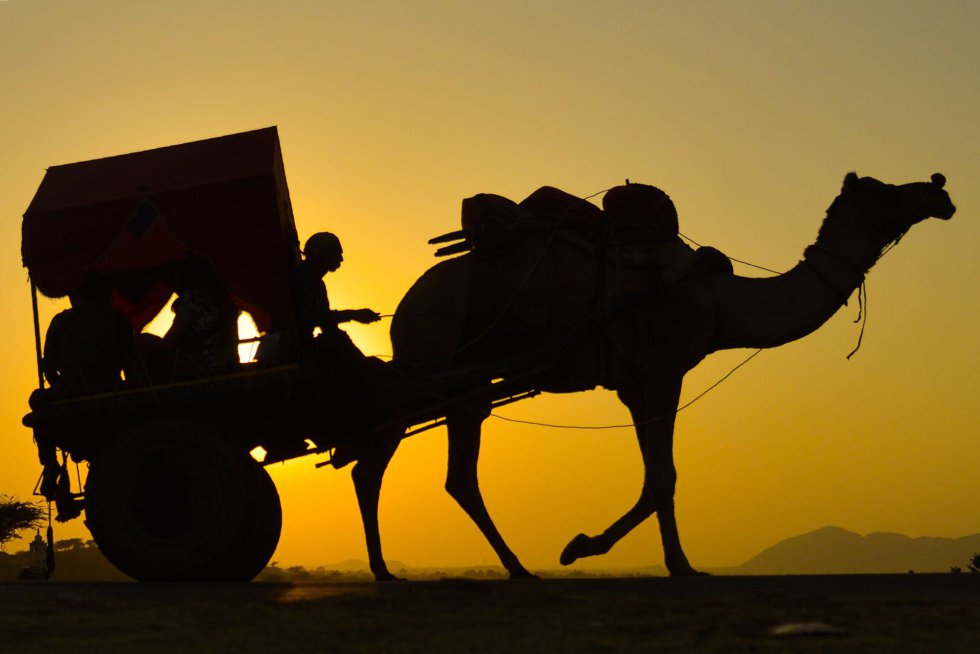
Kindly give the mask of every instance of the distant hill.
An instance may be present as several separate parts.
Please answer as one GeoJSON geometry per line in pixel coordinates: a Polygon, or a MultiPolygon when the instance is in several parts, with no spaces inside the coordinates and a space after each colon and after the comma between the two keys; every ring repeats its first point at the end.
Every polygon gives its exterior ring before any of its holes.
{"type": "Polygon", "coordinates": [[[948,572],[953,565],[965,568],[966,564],[975,553],[980,552],[980,534],[956,538],[925,537],[913,538],[897,533],[874,532],[864,536],[841,528],[827,526],[812,532],[789,538],[765,550],[731,572],[735,574],[827,574],[920,572],[948,572]]]}

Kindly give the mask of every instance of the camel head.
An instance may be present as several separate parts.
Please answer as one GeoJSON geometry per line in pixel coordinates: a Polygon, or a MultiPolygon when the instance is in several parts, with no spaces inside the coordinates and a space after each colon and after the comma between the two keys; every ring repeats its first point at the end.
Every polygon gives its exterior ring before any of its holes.
{"type": "Polygon", "coordinates": [[[877,259],[883,249],[900,239],[914,224],[931,217],[947,220],[955,213],[955,207],[944,189],[945,177],[939,173],[932,174],[930,181],[895,185],[887,184],[870,177],[859,177],[853,171],[845,176],[841,193],[829,208],[817,241],[843,255],[850,255],[855,263],[864,262],[868,269],[877,259]]]}

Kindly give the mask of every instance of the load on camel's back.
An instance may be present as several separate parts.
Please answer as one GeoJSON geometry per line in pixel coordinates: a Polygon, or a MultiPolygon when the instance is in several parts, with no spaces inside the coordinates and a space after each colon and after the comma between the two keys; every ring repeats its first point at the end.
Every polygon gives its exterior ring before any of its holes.
{"type": "Polygon", "coordinates": [[[541,187],[519,203],[495,194],[479,194],[463,200],[461,216],[462,229],[431,239],[430,244],[450,243],[438,249],[435,256],[445,256],[467,252],[490,256],[515,249],[530,236],[543,234],[590,253],[603,262],[631,267],[654,267],[660,271],[663,283],[669,284],[695,272],[732,272],[732,266],[727,256],[712,247],[701,247],[695,251],[681,241],[676,209],[669,196],[655,186],[631,183],[609,189],[602,198],[602,209],[586,200],[549,186],[541,187]]]}

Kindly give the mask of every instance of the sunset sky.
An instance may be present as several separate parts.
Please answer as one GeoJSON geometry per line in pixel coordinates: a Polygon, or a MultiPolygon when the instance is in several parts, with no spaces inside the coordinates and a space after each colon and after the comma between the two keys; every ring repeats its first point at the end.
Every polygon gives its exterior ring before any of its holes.
{"type": "MultiPolygon", "coordinates": [[[[678,418],[675,452],[679,478],[676,502],[682,541],[693,566],[735,565],[782,538],[830,524],[853,530],[955,537],[980,531],[980,397],[980,265],[980,3],[964,1],[538,2],[182,1],[0,1],[0,296],[4,314],[0,387],[0,492],[27,497],[40,473],[30,432],[19,423],[36,382],[29,283],[20,258],[20,223],[46,167],[277,125],[300,238],[325,228],[342,236],[346,263],[326,280],[334,306],[393,312],[402,294],[434,260],[426,239],[458,228],[460,199],[485,191],[520,199],[545,183],[584,196],[632,179],[663,187],[678,207],[682,233],[738,258],[783,271],[796,264],[849,170],[893,183],[924,181],[941,171],[958,212],[950,222],[921,223],[873,270],[868,279],[870,313],[862,349],[846,361],[858,337],[856,301],[809,338],[762,354],[678,418]]],[[[554,568],[563,545],[577,532],[601,532],[636,500],[641,484],[640,459],[632,430],[562,431],[489,420],[485,426],[479,479],[491,514],[513,549],[530,569],[554,568]]],[[[444,429],[407,439],[389,469],[381,499],[381,527],[386,556],[411,565],[495,564],[497,559],[476,528],[443,490],[446,450],[444,429]]],[[[285,566],[367,558],[348,471],[315,470],[309,457],[269,469],[282,495],[285,526],[276,559],[285,566]]],[[[598,426],[629,421],[612,393],[597,392],[543,397],[501,409],[501,416],[598,426]]],[[[649,520],[606,556],[575,565],[614,567],[663,563],[655,519],[649,520]]],[[[686,379],[684,400],[696,396],[749,354],[736,351],[712,356],[686,379]]],[[[349,330],[366,354],[389,354],[388,322],[349,330]]],[[[89,537],[79,520],[56,529],[57,538],[89,537]]],[[[61,305],[42,299],[42,314],[48,318],[61,305]]]]}

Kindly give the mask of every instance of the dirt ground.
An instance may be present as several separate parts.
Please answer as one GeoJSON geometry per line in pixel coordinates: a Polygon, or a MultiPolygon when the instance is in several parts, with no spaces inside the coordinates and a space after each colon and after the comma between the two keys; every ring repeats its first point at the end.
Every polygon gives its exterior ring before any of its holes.
{"type": "Polygon", "coordinates": [[[238,654],[254,652],[649,652],[672,651],[743,652],[980,652],[980,575],[915,575],[566,579],[510,582],[454,579],[426,582],[306,584],[166,585],[20,582],[0,584],[0,652],[225,652],[238,654]],[[769,629],[781,624],[822,622],[842,632],[822,635],[774,636],[769,629]]]}

